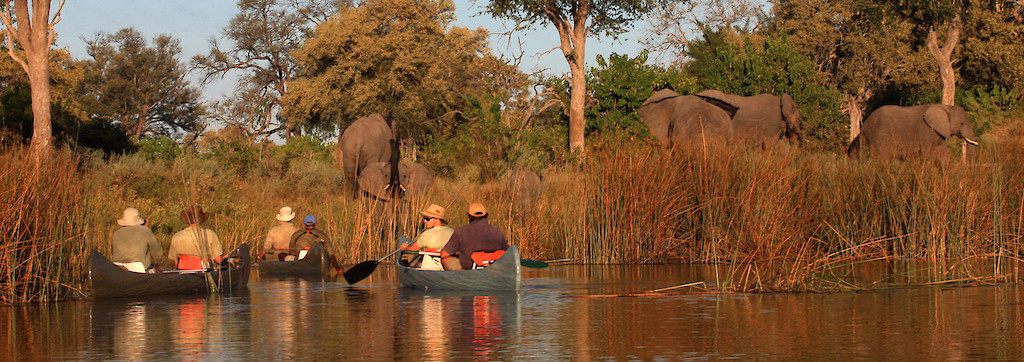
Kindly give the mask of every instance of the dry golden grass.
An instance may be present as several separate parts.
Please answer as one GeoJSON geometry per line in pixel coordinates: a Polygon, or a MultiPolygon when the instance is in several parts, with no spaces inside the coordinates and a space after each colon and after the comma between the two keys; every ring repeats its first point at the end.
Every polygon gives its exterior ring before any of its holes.
{"type": "Polygon", "coordinates": [[[554,166],[545,171],[540,191],[519,193],[503,179],[479,184],[470,170],[453,179],[437,179],[430,191],[415,198],[386,203],[351,198],[336,168],[321,160],[291,165],[290,171],[275,169],[238,174],[207,158],[186,156],[169,163],[147,161],[136,155],[105,160],[62,152],[33,173],[18,150],[0,154],[0,211],[0,302],[55,300],[84,294],[85,251],[93,248],[109,254],[109,238],[124,207],[140,208],[166,249],[171,235],[185,226],[177,214],[188,205],[201,205],[212,217],[205,225],[218,233],[228,249],[250,242],[256,255],[279,207],[292,206],[300,216],[315,214],[347,264],[377,258],[396,248],[398,235],[416,235],[421,224],[418,212],[432,202],[446,207],[452,226],[464,225],[467,204],[480,201],[489,207],[492,223],[502,228],[527,258],[601,264],[690,262],[723,263],[714,285],[725,290],[825,290],[862,288],[843,272],[865,262],[917,260],[948,263],[947,267],[928,268],[926,284],[948,281],[1018,280],[1024,222],[1024,144],[1019,140],[988,146],[973,163],[850,159],[843,155],[807,153],[793,148],[741,150],[713,145],[668,151],[648,144],[607,144],[593,150],[581,165],[554,166]]]}

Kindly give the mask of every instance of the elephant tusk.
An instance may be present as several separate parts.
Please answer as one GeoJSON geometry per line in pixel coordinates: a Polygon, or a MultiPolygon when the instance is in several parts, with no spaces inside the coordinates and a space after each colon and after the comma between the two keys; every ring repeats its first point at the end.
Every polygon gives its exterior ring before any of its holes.
{"type": "Polygon", "coordinates": [[[964,138],[964,139],[966,142],[971,144],[975,146],[979,146],[979,143],[976,141],[969,138],[964,138]]]}

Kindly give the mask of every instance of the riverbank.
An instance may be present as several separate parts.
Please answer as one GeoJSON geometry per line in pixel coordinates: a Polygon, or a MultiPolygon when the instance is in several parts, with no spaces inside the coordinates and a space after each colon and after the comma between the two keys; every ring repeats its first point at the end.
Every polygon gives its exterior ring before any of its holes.
{"type": "Polygon", "coordinates": [[[61,152],[34,172],[18,150],[0,154],[3,175],[0,262],[0,302],[46,301],[84,294],[85,252],[93,248],[109,254],[109,238],[124,207],[138,207],[166,248],[171,235],[185,226],[177,215],[185,206],[199,204],[212,216],[206,225],[216,231],[228,249],[244,242],[259,246],[279,207],[289,205],[301,215],[314,213],[348,264],[376,258],[395,248],[397,235],[414,235],[419,224],[418,210],[432,202],[447,207],[453,227],[464,224],[465,208],[472,202],[483,202],[490,209],[491,218],[530,259],[570,259],[573,263],[610,264],[702,262],[732,264],[718,285],[725,290],[784,291],[844,289],[843,283],[833,280],[833,269],[876,260],[970,261],[989,260],[994,265],[989,276],[955,267],[936,275],[936,281],[984,277],[1007,281],[1022,280],[1012,261],[1020,261],[1024,220],[1024,144],[1019,137],[986,146],[971,162],[856,159],[843,155],[808,153],[792,148],[737,150],[712,146],[670,151],[642,143],[608,144],[592,149],[583,165],[552,166],[544,172],[541,189],[514,191],[503,178],[480,181],[474,170],[462,170],[452,178],[437,178],[431,190],[418,197],[385,204],[350,198],[339,168],[331,160],[298,158],[288,164],[239,171],[198,154],[150,160],[138,154],[111,158],[61,152]]]}

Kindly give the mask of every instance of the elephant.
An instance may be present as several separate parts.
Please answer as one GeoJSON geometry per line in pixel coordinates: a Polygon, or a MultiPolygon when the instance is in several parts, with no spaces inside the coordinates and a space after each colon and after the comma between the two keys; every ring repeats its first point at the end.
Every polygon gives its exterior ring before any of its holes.
{"type": "Polygon", "coordinates": [[[362,117],[354,122],[344,130],[338,141],[345,175],[351,186],[353,199],[358,196],[358,180],[366,168],[373,163],[390,161],[392,150],[393,132],[381,114],[371,114],[370,116],[362,117]]]}
{"type": "MultiPolygon", "coordinates": [[[[390,200],[392,196],[392,191],[388,189],[390,181],[391,167],[391,162],[377,162],[371,164],[364,169],[358,180],[358,187],[369,195],[381,200],[390,200]]],[[[429,189],[433,181],[433,174],[428,168],[417,163],[406,161],[400,161],[398,168],[400,186],[402,190],[400,194],[404,197],[416,197],[429,189]]]]}
{"type": "Polygon", "coordinates": [[[861,126],[861,131],[851,143],[849,151],[852,155],[864,149],[874,155],[903,158],[919,154],[936,156],[941,158],[948,157],[948,151],[945,146],[946,139],[952,136],[957,136],[974,146],[978,145],[969,117],[962,107],[937,104],[926,104],[906,107],[891,105],[882,106],[871,113],[861,126]]]}
{"type": "Polygon", "coordinates": [[[525,167],[517,167],[508,174],[507,179],[507,189],[511,196],[514,205],[519,209],[526,211],[532,209],[534,202],[540,197],[542,190],[542,179],[540,175],[532,169],[525,167]]]}
{"type": "Polygon", "coordinates": [[[637,111],[641,121],[647,125],[652,135],[662,143],[671,147],[674,143],[685,142],[702,142],[710,138],[727,141],[734,137],[734,129],[730,114],[736,112],[736,108],[720,107],[706,101],[700,97],[688,95],[682,96],[669,89],[664,89],[655,93],[644,102],[637,111]]]}
{"type": "Polygon", "coordinates": [[[769,94],[760,94],[752,96],[742,96],[729,94],[716,90],[705,90],[696,95],[701,98],[726,109],[737,109],[732,117],[733,125],[737,138],[757,143],[764,147],[775,145],[780,139],[785,138],[792,144],[797,144],[801,137],[801,115],[797,105],[791,96],[787,94],[780,96],[769,94]]]}

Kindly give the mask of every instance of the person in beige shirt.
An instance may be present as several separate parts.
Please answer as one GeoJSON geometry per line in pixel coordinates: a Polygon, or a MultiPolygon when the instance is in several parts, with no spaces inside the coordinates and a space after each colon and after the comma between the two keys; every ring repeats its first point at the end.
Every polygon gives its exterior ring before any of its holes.
{"type": "Polygon", "coordinates": [[[192,269],[196,267],[191,265],[183,268],[181,256],[189,256],[202,259],[204,268],[209,267],[211,260],[218,264],[222,261],[223,248],[221,242],[215,232],[200,226],[209,216],[200,207],[191,207],[181,212],[182,220],[189,226],[173,235],[168,252],[168,258],[177,262],[178,269],[192,269]]]}
{"type": "Polygon", "coordinates": [[[263,245],[264,253],[263,260],[276,261],[282,261],[284,257],[289,254],[291,237],[295,232],[301,230],[291,222],[296,216],[291,207],[285,206],[279,210],[279,213],[275,217],[279,222],[277,225],[269,229],[263,245]]]}
{"type": "Polygon", "coordinates": [[[139,211],[135,208],[126,208],[121,219],[116,222],[122,227],[112,234],[112,261],[132,271],[138,272],[153,271],[154,263],[163,261],[163,251],[149,227],[145,226],[145,219],[140,216],[139,211]],[[142,271],[133,269],[136,262],[141,267],[142,271]]]}
{"type": "Polygon", "coordinates": [[[421,212],[424,224],[424,230],[412,244],[404,244],[399,247],[403,250],[414,251],[421,251],[420,255],[414,254],[409,254],[403,255],[403,260],[409,265],[413,267],[419,267],[430,270],[441,270],[441,267],[439,255],[429,255],[423,253],[438,253],[446,244],[455,230],[448,226],[445,217],[445,209],[439,205],[431,204],[421,212]]]}

